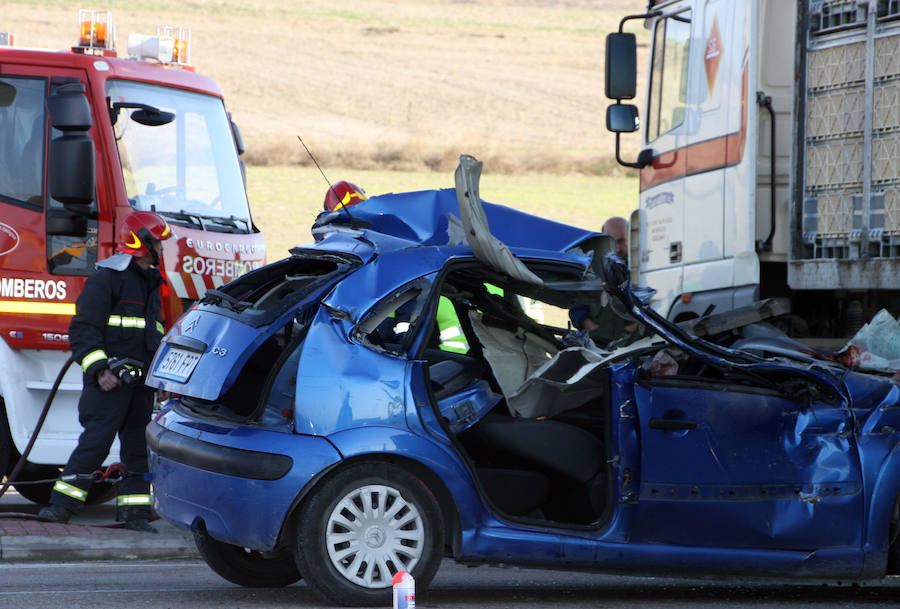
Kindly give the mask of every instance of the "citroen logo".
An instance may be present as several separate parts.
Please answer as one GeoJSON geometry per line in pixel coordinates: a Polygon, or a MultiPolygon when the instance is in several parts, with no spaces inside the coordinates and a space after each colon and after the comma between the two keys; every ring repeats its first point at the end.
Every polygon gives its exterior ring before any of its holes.
{"type": "Polygon", "coordinates": [[[365,543],[371,548],[377,548],[385,544],[386,536],[383,530],[380,527],[374,526],[368,529],[365,534],[365,543]]]}
{"type": "Polygon", "coordinates": [[[183,326],[182,331],[184,334],[192,332],[197,326],[198,322],[198,318],[194,317],[187,325],[183,326]]]}

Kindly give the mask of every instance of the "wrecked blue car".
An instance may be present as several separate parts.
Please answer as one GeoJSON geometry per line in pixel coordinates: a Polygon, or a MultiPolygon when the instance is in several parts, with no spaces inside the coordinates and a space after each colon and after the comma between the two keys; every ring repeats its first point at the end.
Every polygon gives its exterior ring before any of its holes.
{"type": "Polygon", "coordinates": [[[302,578],[328,602],[345,605],[388,605],[394,572],[410,571],[422,593],[446,556],[467,564],[502,564],[650,574],[793,576],[819,580],[871,580],[900,571],[900,432],[900,384],[885,374],[859,372],[822,359],[759,321],[766,316],[769,304],[676,326],[645,306],[646,295],[630,288],[627,268],[613,255],[611,238],[481,201],[477,188],[479,165],[466,157],[457,172],[457,188],[378,196],[320,217],[313,230],[315,241],[208,294],[167,333],[146,383],[174,394],[147,429],[156,511],[168,521],[193,531],[202,557],[224,578],[245,586],[285,586],[302,578]],[[597,345],[567,327],[569,308],[591,301],[609,307],[643,327],[643,337],[629,344],[597,345]]]}

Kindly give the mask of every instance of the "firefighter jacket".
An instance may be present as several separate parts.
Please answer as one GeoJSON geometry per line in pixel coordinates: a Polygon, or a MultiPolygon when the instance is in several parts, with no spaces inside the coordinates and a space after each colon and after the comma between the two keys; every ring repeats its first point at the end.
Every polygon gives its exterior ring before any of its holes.
{"type": "Polygon", "coordinates": [[[90,276],[76,302],[76,312],[69,325],[69,339],[75,361],[80,363],[87,380],[96,384],[96,374],[108,365],[109,358],[116,357],[132,358],[142,363],[144,368],[149,365],[165,331],[162,318],[159,290],[162,280],[160,272],[154,268],[142,269],[129,254],[117,254],[98,263],[96,272],[90,276]]]}

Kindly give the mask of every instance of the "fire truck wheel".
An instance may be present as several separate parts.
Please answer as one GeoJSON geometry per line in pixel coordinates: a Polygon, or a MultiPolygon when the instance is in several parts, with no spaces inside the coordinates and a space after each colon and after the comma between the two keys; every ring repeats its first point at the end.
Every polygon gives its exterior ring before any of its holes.
{"type": "MultiPolygon", "coordinates": [[[[14,488],[18,491],[21,496],[36,504],[45,505],[49,503],[53,485],[53,480],[59,476],[61,469],[56,466],[27,463],[18,476],[19,482],[28,482],[40,480],[48,480],[48,482],[37,484],[13,484],[14,488]]],[[[116,487],[109,484],[94,484],[91,488],[85,501],[85,505],[96,505],[113,499],[116,495],[116,487]]]]}
{"type": "MultiPolygon", "coordinates": [[[[59,475],[60,469],[54,466],[26,463],[17,477],[17,482],[25,483],[40,480],[53,480],[59,475]]],[[[14,483],[13,485],[22,497],[40,505],[45,505],[49,503],[50,495],[52,490],[53,482],[47,482],[38,484],[22,484],[14,483]]]]}
{"type": "Polygon", "coordinates": [[[8,474],[14,465],[14,453],[13,444],[6,417],[5,409],[3,406],[2,398],[0,398],[0,479],[7,474],[8,474]]]}

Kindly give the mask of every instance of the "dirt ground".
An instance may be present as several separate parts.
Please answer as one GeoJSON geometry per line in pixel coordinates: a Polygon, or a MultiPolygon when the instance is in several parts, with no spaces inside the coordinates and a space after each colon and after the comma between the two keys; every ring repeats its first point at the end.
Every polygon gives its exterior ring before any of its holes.
{"type": "MultiPolygon", "coordinates": [[[[493,172],[569,172],[606,173],[618,167],[610,159],[615,140],[605,129],[604,54],[605,34],[616,29],[621,16],[644,10],[645,0],[314,0],[274,2],[263,0],[164,0],[145,5],[121,0],[111,0],[94,6],[114,11],[120,56],[130,32],[154,34],[158,25],[182,25],[192,29],[191,59],[198,72],[211,76],[222,86],[229,109],[243,131],[250,163],[277,165],[309,162],[296,137],[300,135],[322,163],[334,166],[413,170],[453,168],[461,151],[479,156],[493,172]]],[[[0,1],[0,29],[15,32],[17,46],[63,49],[73,44],[76,33],[77,3],[0,1]]],[[[641,53],[645,54],[647,35],[636,21],[641,53]]],[[[638,144],[628,141],[624,150],[634,155],[638,144]]]]}

